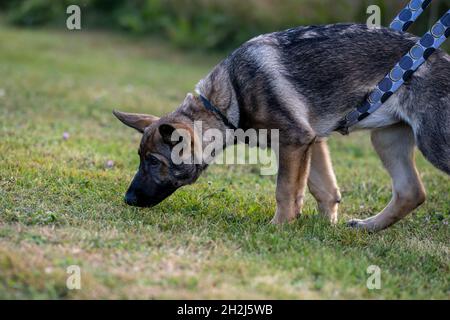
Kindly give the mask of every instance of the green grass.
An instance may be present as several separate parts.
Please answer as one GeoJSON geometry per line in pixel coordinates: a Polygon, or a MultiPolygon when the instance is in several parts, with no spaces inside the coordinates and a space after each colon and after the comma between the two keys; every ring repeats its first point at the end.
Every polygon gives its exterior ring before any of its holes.
{"type": "Polygon", "coordinates": [[[173,109],[220,58],[178,52],[157,41],[137,39],[132,40],[116,35],[80,32],[30,31],[2,27],[0,31],[0,252],[0,298],[327,298],[361,298],[380,299],[403,298],[449,299],[449,228],[450,202],[448,177],[436,170],[419,155],[417,161],[428,195],[428,200],[420,209],[388,230],[374,235],[347,229],[344,222],[351,217],[367,217],[381,210],[390,198],[390,180],[371,148],[367,132],[347,137],[333,136],[330,140],[331,151],[343,198],[338,226],[332,227],[317,217],[315,203],[308,193],[303,215],[295,223],[279,227],[268,224],[275,210],[274,177],[263,177],[251,166],[212,166],[196,184],[182,189],[154,209],[138,209],[123,205],[123,195],[138,164],[137,149],[140,135],[119,123],[110,113],[113,108],[160,115],[173,109]],[[66,267],[74,264],[81,266],[82,290],[68,290],[66,286],[66,267]],[[366,289],[367,268],[370,264],[381,267],[381,290],[366,289]],[[109,169],[104,164],[109,160],[114,160],[114,167],[109,169]],[[70,132],[69,140],[61,139],[64,132],[70,132]]]}

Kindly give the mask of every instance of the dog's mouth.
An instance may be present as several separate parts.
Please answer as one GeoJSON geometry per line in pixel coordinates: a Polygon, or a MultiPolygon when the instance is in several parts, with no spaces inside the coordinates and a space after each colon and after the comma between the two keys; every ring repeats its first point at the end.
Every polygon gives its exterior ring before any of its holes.
{"type": "Polygon", "coordinates": [[[162,202],[162,201],[166,199],[156,200],[158,201],[153,200],[139,199],[131,197],[127,195],[126,195],[124,199],[125,203],[130,206],[145,208],[150,208],[155,206],[162,202]]]}
{"type": "Polygon", "coordinates": [[[150,208],[155,206],[161,202],[156,202],[144,201],[133,198],[126,195],[124,199],[125,203],[130,206],[137,207],[146,208],[150,208]]]}
{"type": "Polygon", "coordinates": [[[124,198],[126,204],[131,206],[145,208],[150,208],[155,206],[159,204],[167,198],[176,191],[176,187],[172,189],[166,189],[161,192],[159,192],[155,195],[148,195],[131,190],[128,190],[124,198]]]}

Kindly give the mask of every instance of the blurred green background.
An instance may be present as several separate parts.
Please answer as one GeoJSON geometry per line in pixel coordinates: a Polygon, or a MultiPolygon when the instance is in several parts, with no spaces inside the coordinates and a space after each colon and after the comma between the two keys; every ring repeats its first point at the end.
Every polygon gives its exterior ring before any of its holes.
{"type": "MultiPolygon", "coordinates": [[[[299,25],[335,23],[340,22],[365,22],[367,18],[366,9],[371,4],[379,5],[382,11],[382,23],[386,26],[409,0],[239,0],[75,0],[1,0],[0,5],[2,15],[8,23],[29,27],[42,26],[64,27],[67,16],[65,10],[68,5],[75,4],[80,6],[82,13],[82,29],[108,29],[125,32],[136,35],[157,35],[169,41],[178,47],[203,50],[230,50],[255,35],[299,25]]],[[[434,0],[430,8],[423,14],[410,31],[418,35],[422,34],[449,8],[450,0],[434,0]]]]}

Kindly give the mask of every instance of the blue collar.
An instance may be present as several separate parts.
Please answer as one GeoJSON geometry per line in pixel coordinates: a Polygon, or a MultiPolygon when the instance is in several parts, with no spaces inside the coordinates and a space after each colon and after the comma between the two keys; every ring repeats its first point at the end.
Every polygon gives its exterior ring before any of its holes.
{"type": "Polygon", "coordinates": [[[226,116],[216,107],[205,97],[201,94],[199,94],[199,96],[205,108],[210,111],[216,114],[226,126],[234,130],[237,130],[238,128],[230,122],[226,116]]]}

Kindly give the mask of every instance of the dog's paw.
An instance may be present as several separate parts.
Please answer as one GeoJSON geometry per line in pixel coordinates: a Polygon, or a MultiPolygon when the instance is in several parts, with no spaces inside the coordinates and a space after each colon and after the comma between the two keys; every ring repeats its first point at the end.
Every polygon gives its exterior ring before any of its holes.
{"type": "Polygon", "coordinates": [[[362,220],[363,219],[353,219],[347,222],[347,226],[353,228],[353,229],[364,230],[370,232],[375,232],[379,230],[374,222],[371,218],[370,218],[362,220]]]}
{"type": "Polygon", "coordinates": [[[275,218],[275,217],[271,219],[270,224],[273,225],[279,225],[283,223],[281,222],[276,219],[275,218]]]}
{"type": "Polygon", "coordinates": [[[337,213],[334,213],[332,214],[327,217],[329,221],[332,225],[337,225],[338,221],[338,217],[337,213]]]}
{"type": "Polygon", "coordinates": [[[277,217],[274,217],[270,222],[270,224],[275,225],[281,225],[289,223],[293,221],[294,220],[281,218],[277,217]]]}
{"type": "Polygon", "coordinates": [[[295,222],[299,215],[293,216],[294,217],[290,217],[275,215],[270,222],[270,224],[275,225],[281,225],[295,222]]]}

